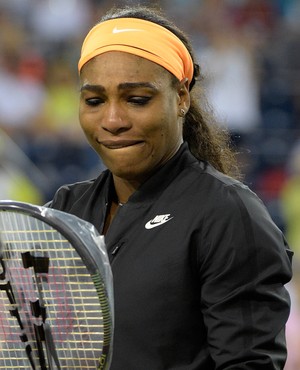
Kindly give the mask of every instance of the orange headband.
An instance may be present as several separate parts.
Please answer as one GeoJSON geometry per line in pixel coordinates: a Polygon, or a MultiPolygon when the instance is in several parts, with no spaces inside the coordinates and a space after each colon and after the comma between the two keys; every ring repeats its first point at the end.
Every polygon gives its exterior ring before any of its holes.
{"type": "Polygon", "coordinates": [[[118,18],[102,22],[93,27],[87,35],[82,45],[81,56],[78,65],[79,73],[85,63],[96,56],[109,51],[121,51],[130,53],[147,59],[160,65],[177,77],[180,81],[187,77],[190,83],[193,76],[193,64],[191,56],[185,46],[179,38],[170,31],[163,27],[152,22],[134,18],[118,18]]]}

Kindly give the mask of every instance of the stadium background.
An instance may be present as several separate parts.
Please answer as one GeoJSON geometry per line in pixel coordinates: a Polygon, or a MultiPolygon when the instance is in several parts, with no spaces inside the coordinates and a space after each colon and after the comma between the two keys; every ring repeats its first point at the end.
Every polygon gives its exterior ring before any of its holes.
{"type": "MultiPolygon", "coordinates": [[[[289,358],[285,370],[300,370],[299,270],[300,236],[300,0],[163,0],[138,2],[144,4],[158,4],[191,38],[205,78],[204,84],[208,98],[219,120],[227,127],[238,150],[245,183],[259,195],[265,203],[277,225],[284,231],[295,254],[294,265],[294,281],[289,286],[293,304],[287,331],[289,358]]],[[[86,32],[111,5],[135,4],[135,1],[75,0],[0,0],[0,199],[13,199],[42,205],[51,198],[55,190],[62,184],[81,180],[94,176],[104,167],[96,155],[89,147],[79,127],[78,118],[78,91],[77,64],[81,43],[86,32]]]]}

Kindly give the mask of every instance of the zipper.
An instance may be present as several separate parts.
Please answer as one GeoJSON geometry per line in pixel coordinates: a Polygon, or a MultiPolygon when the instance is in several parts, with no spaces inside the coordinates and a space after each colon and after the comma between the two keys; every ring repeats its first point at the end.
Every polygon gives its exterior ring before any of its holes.
{"type": "Polygon", "coordinates": [[[108,208],[108,202],[106,201],[105,203],[104,216],[101,224],[99,229],[101,230],[101,234],[103,234],[104,230],[105,222],[107,216],[108,208]]]}
{"type": "Polygon", "coordinates": [[[115,245],[110,253],[110,263],[112,264],[116,257],[118,253],[121,248],[125,243],[125,241],[120,241],[122,242],[119,242],[115,245]]]}

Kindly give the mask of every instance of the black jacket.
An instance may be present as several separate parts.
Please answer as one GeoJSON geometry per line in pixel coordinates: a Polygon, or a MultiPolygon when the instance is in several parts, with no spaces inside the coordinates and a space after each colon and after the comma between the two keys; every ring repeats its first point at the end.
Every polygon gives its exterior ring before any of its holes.
{"type": "MultiPolygon", "coordinates": [[[[272,221],[265,207],[255,194],[243,184],[220,173],[206,163],[197,161],[184,143],[177,154],[140,187],[124,206],[120,208],[105,238],[110,258],[114,280],[115,310],[116,320],[113,359],[111,370],[180,370],[245,369],[260,370],[283,369],[286,356],[284,327],[289,315],[289,296],[284,286],[291,278],[291,253],[282,234],[272,221]]],[[[106,210],[112,195],[112,175],[107,169],[97,179],[61,187],[49,206],[78,216],[94,224],[101,234],[104,223],[106,210]]]]}

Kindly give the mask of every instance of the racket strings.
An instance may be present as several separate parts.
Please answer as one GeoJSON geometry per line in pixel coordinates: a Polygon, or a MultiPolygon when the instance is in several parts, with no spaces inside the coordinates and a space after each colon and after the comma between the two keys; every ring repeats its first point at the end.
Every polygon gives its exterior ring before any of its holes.
{"type": "Polygon", "coordinates": [[[95,369],[97,361],[102,355],[102,347],[108,344],[110,339],[109,330],[104,330],[110,319],[109,306],[103,290],[103,282],[100,276],[91,276],[75,249],[69,243],[66,238],[47,224],[29,216],[7,212],[0,212],[0,224],[5,225],[0,233],[1,241],[1,260],[0,279],[1,293],[0,308],[2,313],[0,319],[0,368],[36,368],[47,369],[49,365],[46,360],[47,349],[45,343],[44,323],[49,325],[56,353],[61,369],[95,369]],[[17,307],[18,311],[13,316],[11,311],[17,307]],[[7,289],[3,286],[9,283],[7,289]]]}

